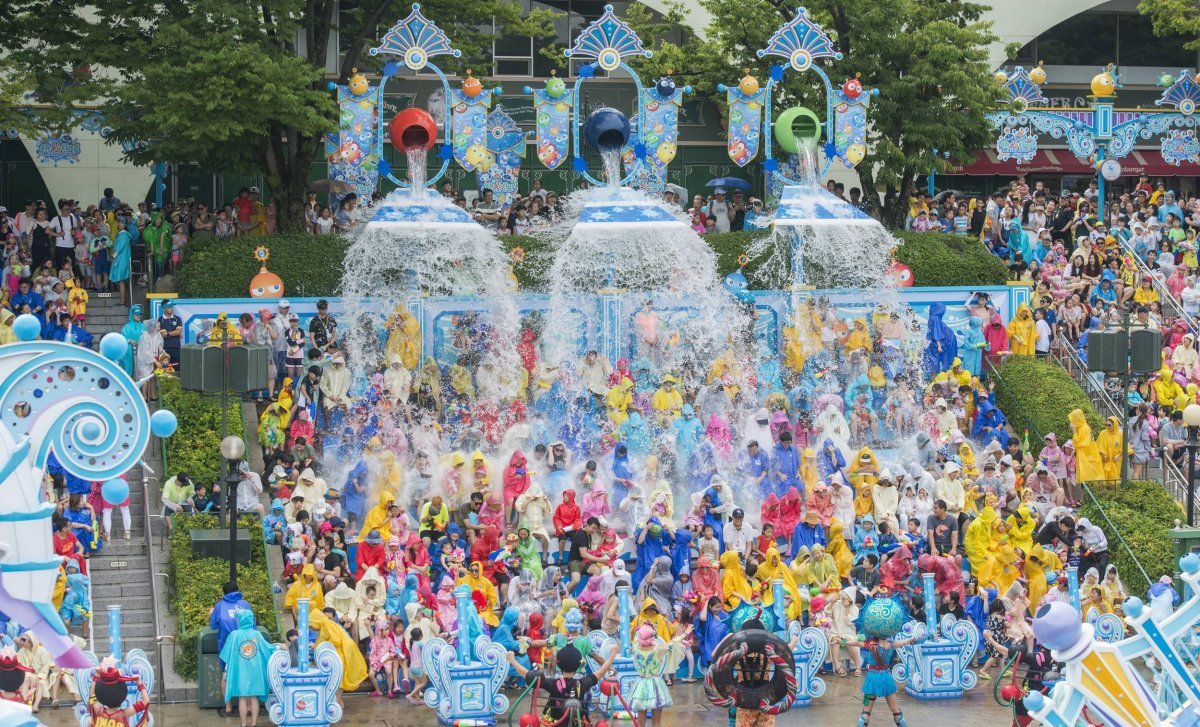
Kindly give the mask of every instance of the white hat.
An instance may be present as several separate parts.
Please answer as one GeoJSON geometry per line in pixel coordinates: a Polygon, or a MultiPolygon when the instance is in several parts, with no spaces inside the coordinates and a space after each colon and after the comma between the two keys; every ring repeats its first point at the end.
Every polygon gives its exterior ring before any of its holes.
{"type": "Polygon", "coordinates": [[[959,472],[961,469],[958,464],[952,461],[948,461],[944,467],[944,471],[947,475],[955,472],[959,472]]]}
{"type": "Polygon", "coordinates": [[[289,322],[290,321],[297,321],[299,320],[299,316],[295,313],[291,313],[288,317],[289,322]]]}
{"type": "Polygon", "coordinates": [[[253,194],[259,194],[260,192],[260,188],[256,186],[252,186],[249,188],[249,192],[253,194]]]}
{"type": "Polygon", "coordinates": [[[281,299],[277,304],[279,308],[290,308],[290,304],[289,301],[285,299],[281,299]]]}
{"type": "Polygon", "coordinates": [[[1011,467],[1013,466],[1013,460],[1011,455],[1005,454],[1001,459],[999,463],[1011,467]]]}

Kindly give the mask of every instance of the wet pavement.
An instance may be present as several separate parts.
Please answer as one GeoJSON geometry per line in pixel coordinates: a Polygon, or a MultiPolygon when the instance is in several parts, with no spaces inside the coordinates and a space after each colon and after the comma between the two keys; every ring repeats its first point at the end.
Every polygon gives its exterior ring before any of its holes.
{"type": "MultiPolygon", "coordinates": [[[[992,696],[992,682],[985,681],[960,700],[918,701],[900,693],[900,706],[910,727],[933,727],[935,720],[950,717],[956,727],[1006,727],[1012,723],[1010,711],[996,704],[992,696]]],[[[832,677],[827,680],[828,691],[810,707],[793,709],[778,719],[779,726],[805,724],[828,725],[832,727],[854,727],[861,712],[860,680],[851,677],[843,678],[832,677]]],[[[432,710],[423,706],[414,706],[402,699],[388,700],[357,694],[346,698],[347,709],[339,725],[351,727],[434,727],[437,722],[432,710]]],[[[700,685],[678,683],[671,691],[675,704],[663,714],[663,727],[728,727],[727,711],[714,707],[708,702],[700,685]]],[[[216,711],[198,709],[194,704],[155,706],[153,713],[158,727],[175,727],[239,725],[237,718],[222,719],[216,711]]],[[[48,727],[78,727],[67,708],[53,709],[46,708],[38,715],[48,727]]],[[[894,723],[885,703],[881,700],[877,704],[870,724],[883,727],[891,727],[894,723]]],[[[260,711],[259,727],[270,727],[264,710],[260,711]]],[[[499,720],[501,727],[507,724],[503,715],[499,720]]],[[[518,692],[508,692],[513,699],[518,692]]]]}

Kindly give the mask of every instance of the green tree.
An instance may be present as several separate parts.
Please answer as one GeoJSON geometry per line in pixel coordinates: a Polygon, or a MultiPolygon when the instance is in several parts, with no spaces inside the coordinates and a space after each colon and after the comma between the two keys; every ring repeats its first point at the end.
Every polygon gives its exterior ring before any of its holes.
{"type": "MultiPolygon", "coordinates": [[[[408,4],[385,0],[343,0],[340,5],[333,0],[262,0],[250,3],[227,0],[26,0],[13,14],[10,32],[23,42],[13,44],[9,59],[15,71],[35,80],[37,100],[47,105],[38,119],[46,126],[65,125],[72,108],[98,103],[114,142],[141,142],[128,156],[134,162],[196,163],[217,173],[262,173],[282,228],[297,228],[313,165],[323,149],[323,134],[336,128],[336,105],[325,87],[329,79],[344,84],[355,66],[368,71],[383,61],[365,54],[396,20],[410,12],[408,4]],[[339,32],[340,65],[332,75],[325,71],[333,30],[339,32]]],[[[498,31],[543,37],[551,32],[551,14],[540,10],[524,16],[519,5],[501,0],[477,0],[471,3],[431,0],[422,10],[443,27],[464,56],[447,66],[454,69],[489,59],[493,20],[498,31]]]]}
{"type": "Polygon", "coordinates": [[[1195,38],[1184,46],[1188,49],[1193,50],[1200,48],[1200,3],[1195,0],[1142,0],[1138,7],[1139,12],[1150,17],[1154,33],[1161,36],[1183,35],[1195,38]]]}
{"type": "MultiPolygon", "coordinates": [[[[952,162],[966,160],[991,139],[984,115],[996,103],[997,93],[987,62],[987,47],[994,37],[982,17],[986,5],[964,1],[934,2],[919,0],[814,0],[805,4],[811,17],[828,31],[843,57],[825,69],[834,85],[859,73],[864,85],[879,90],[868,111],[870,129],[868,158],[857,168],[865,188],[882,192],[884,222],[901,224],[917,177],[934,167],[943,172],[952,162]],[[933,158],[933,148],[950,155],[933,158]]],[[[724,95],[716,91],[717,83],[734,84],[740,78],[743,64],[765,84],[771,66],[784,59],[757,57],[756,51],[766,47],[772,32],[795,15],[794,5],[773,0],[745,0],[736,4],[720,0],[701,0],[713,19],[703,38],[692,38],[679,45],[657,42],[654,58],[637,60],[637,70],[653,75],[673,69],[675,76],[725,107],[724,95]]],[[[787,72],[773,102],[777,110],[797,103],[823,110],[825,95],[815,74],[787,72]]],[[[630,16],[644,38],[661,37],[648,13],[631,9],[630,16]]],[[[677,20],[683,16],[678,7],[670,14],[677,20]]]]}

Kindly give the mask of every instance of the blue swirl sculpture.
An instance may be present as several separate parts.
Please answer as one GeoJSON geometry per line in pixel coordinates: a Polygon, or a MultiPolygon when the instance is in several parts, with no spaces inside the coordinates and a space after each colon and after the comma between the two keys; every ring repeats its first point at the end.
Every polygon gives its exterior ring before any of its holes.
{"type": "Polygon", "coordinates": [[[88,480],[106,480],[122,475],[140,459],[150,437],[149,412],[135,384],[119,366],[89,349],[56,342],[34,341],[6,345],[0,348],[0,504],[0,610],[38,635],[61,667],[88,668],[91,663],[72,641],[50,600],[61,560],[54,552],[50,536],[54,504],[42,501],[42,476],[52,453],[67,473],[88,480]]]}

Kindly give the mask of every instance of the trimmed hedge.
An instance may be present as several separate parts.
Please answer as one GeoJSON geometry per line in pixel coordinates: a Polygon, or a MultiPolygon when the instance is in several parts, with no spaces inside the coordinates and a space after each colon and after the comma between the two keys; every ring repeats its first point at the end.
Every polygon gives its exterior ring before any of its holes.
{"type": "MultiPolygon", "coordinates": [[[[174,526],[171,539],[169,570],[172,609],[177,618],[175,672],[185,680],[194,681],[198,678],[197,642],[200,631],[208,627],[211,609],[223,597],[222,586],[228,579],[229,562],[222,558],[194,558],[191,551],[190,531],[194,529],[211,529],[219,527],[217,516],[210,514],[178,514],[173,517],[174,526]]],[[[239,520],[239,527],[250,531],[251,559],[249,564],[238,566],[238,584],[244,597],[253,608],[258,625],[266,629],[275,640],[280,637],[280,627],[274,605],[272,585],[266,561],[266,547],[261,521],[255,517],[243,515],[239,520]]]]}
{"type": "Polygon", "coordinates": [[[924,232],[895,231],[891,233],[905,243],[897,249],[896,259],[913,269],[915,285],[932,287],[955,286],[993,286],[1004,285],[1008,277],[1008,269],[1002,260],[990,252],[979,239],[966,236],[924,232]]]}
{"type": "MultiPolygon", "coordinates": [[[[221,438],[219,398],[182,389],[178,377],[162,379],[160,386],[160,407],[179,414],[179,425],[175,434],[165,440],[166,467],[170,469],[167,477],[181,471],[188,473],[192,480],[210,487],[220,476],[221,466],[219,450],[221,438]]],[[[227,433],[244,438],[245,432],[239,395],[230,396],[227,412],[227,433]]],[[[248,442],[247,446],[254,446],[254,442],[248,442]]]]}
{"type": "MultiPolygon", "coordinates": [[[[337,295],[342,275],[342,265],[349,243],[338,235],[281,234],[268,237],[213,239],[189,243],[174,284],[179,296],[187,298],[246,298],[249,282],[259,269],[252,255],[255,246],[264,245],[272,250],[268,268],[284,280],[287,296],[316,297],[337,295]]],[[[897,249],[897,259],[911,268],[917,286],[979,286],[1004,285],[1008,269],[977,240],[951,235],[894,231],[894,235],[905,243],[897,249]]],[[[550,252],[545,239],[529,236],[505,236],[499,239],[506,252],[518,246],[524,249],[526,263],[516,266],[515,272],[522,290],[537,292],[546,290],[545,272],[549,265],[550,252]]],[[[754,240],[768,233],[762,231],[724,232],[704,235],[717,257],[718,274],[722,277],[736,270],[738,257],[749,248],[754,240]]],[[[752,277],[754,264],[745,269],[752,277]]]]}
{"type": "Polygon", "coordinates": [[[1084,392],[1063,368],[1057,365],[1031,356],[1011,356],[996,368],[999,379],[995,393],[996,403],[1016,431],[1029,430],[1030,446],[1035,455],[1041,451],[1043,435],[1054,432],[1060,444],[1070,439],[1071,428],[1067,417],[1070,412],[1077,408],[1083,411],[1095,437],[1101,430],[1104,421],[1084,392]]]}
{"type": "Polygon", "coordinates": [[[1091,491],[1128,546],[1128,551],[1112,533],[1108,522],[1092,500],[1088,497],[1080,508],[1080,513],[1109,534],[1109,550],[1110,556],[1130,594],[1144,598],[1151,582],[1147,581],[1135,564],[1129,550],[1137,554],[1137,559],[1153,582],[1165,574],[1173,574],[1177,571],[1173,539],[1169,533],[1176,519],[1182,516],[1182,511],[1161,483],[1154,481],[1130,481],[1124,488],[1117,482],[1096,483],[1090,486],[1091,491]]]}
{"type": "Polygon", "coordinates": [[[338,234],[320,236],[298,233],[285,233],[265,237],[219,238],[189,242],[174,281],[176,293],[185,298],[247,298],[249,283],[260,267],[253,254],[256,247],[263,246],[270,248],[271,256],[266,267],[284,280],[287,296],[314,297],[334,295],[342,276],[342,265],[349,242],[338,234]]]}

